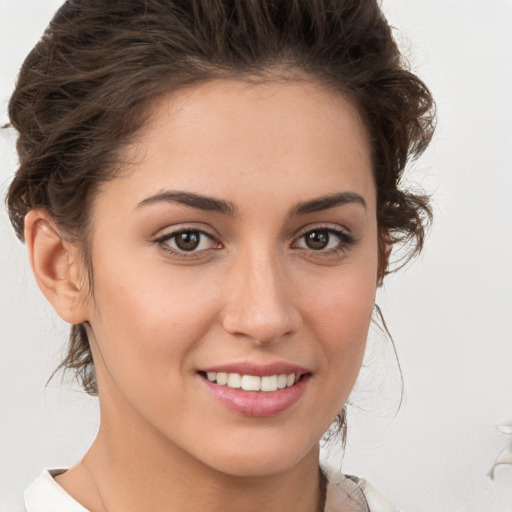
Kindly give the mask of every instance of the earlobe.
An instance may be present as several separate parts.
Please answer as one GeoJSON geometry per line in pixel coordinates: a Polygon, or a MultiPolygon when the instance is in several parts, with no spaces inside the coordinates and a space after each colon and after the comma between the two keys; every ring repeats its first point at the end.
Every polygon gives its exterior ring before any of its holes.
{"type": "Polygon", "coordinates": [[[63,240],[58,228],[52,218],[45,210],[36,209],[30,211],[25,218],[25,238],[29,254],[30,263],[37,283],[42,292],[52,305],[59,316],[68,323],[77,324],[87,321],[86,292],[85,286],[80,281],[78,251],[75,246],[63,240]]]}

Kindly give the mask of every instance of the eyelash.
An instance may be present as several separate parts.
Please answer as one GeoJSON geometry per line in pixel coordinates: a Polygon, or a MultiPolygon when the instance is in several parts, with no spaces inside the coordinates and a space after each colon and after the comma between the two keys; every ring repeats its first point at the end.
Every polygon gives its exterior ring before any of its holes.
{"type": "MultiPolygon", "coordinates": [[[[315,232],[327,234],[329,237],[333,236],[338,239],[338,246],[327,250],[323,249],[316,250],[308,247],[295,247],[296,249],[311,253],[317,256],[335,256],[345,252],[353,245],[357,242],[356,238],[352,235],[341,229],[337,229],[329,226],[318,226],[304,230],[292,243],[292,248],[303,238],[307,235],[315,232]]],[[[207,238],[221,246],[221,242],[209,233],[203,230],[196,228],[181,228],[181,229],[165,234],[155,239],[154,243],[158,244],[166,251],[177,257],[190,259],[199,257],[206,252],[217,250],[223,247],[218,247],[199,250],[193,249],[189,251],[177,248],[174,248],[169,245],[169,241],[174,240],[181,234],[194,233],[207,238]]]]}
{"type": "Polygon", "coordinates": [[[328,234],[329,238],[329,243],[331,242],[330,237],[333,236],[338,239],[338,243],[336,247],[325,250],[325,249],[316,250],[308,247],[298,247],[298,249],[306,251],[311,254],[321,257],[338,256],[345,252],[358,241],[356,239],[353,235],[342,229],[319,225],[312,228],[308,227],[296,238],[293,244],[302,239],[307,235],[315,232],[328,234]]]}
{"type": "Polygon", "coordinates": [[[170,247],[169,242],[182,234],[193,233],[198,234],[202,237],[205,237],[220,245],[220,243],[216,238],[206,231],[196,228],[183,228],[167,233],[155,239],[154,242],[158,244],[166,251],[170,253],[174,256],[190,259],[196,257],[196,258],[205,252],[209,252],[213,250],[217,250],[217,248],[212,248],[200,250],[199,251],[195,250],[187,251],[182,249],[170,247]]]}

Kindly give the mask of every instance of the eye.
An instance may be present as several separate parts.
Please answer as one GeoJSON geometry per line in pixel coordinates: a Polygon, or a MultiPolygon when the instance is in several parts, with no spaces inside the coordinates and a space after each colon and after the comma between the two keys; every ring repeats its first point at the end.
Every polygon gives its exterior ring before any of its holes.
{"type": "Polygon", "coordinates": [[[218,248],[219,244],[211,235],[203,231],[195,229],[181,229],[181,230],[168,233],[156,239],[156,242],[164,246],[165,249],[171,252],[178,253],[195,253],[212,249],[218,248]]]}
{"type": "Polygon", "coordinates": [[[335,252],[346,249],[350,245],[356,242],[353,236],[341,230],[332,228],[325,228],[321,227],[319,228],[311,229],[300,236],[295,243],[295,246],[299,248],[313,250],[311,251],[335,252]]]}
{"type": "Polygon", "coordinates": [[[315,230],[303,235],[304,242],[307,247],[314,250],[319,250],[326,249],[331,241],[331,237],[330,233],[326,230],[315,230]]]}

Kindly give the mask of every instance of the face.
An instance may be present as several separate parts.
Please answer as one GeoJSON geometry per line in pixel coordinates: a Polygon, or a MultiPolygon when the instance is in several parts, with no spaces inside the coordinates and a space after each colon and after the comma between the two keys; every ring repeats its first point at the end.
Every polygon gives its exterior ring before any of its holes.
{"type": "Polygon", "coordinates": [[[98,380],[103,422],[113,431],[129,428],[123,435],[149,439],[178,460],[190,459],[204,466],[233,475],[257,475],[287,470],[317,451],[318,441],[345,403],[360,368],[375,296],[378,260],[376,197],[366,132],[355,108],[343,97],[311,83],[276,83],[256,85],[233,81],[215,81],[167,96],[156,103],[149,124],[126,152],[127,172],[103,185],[92,210],[92,258],[95,294],[85,302],[98,380]]]}

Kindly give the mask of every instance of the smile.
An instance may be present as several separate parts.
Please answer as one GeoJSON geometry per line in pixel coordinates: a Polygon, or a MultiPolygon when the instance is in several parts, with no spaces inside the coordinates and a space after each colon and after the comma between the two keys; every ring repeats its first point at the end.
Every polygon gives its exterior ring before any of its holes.
{"type": "Polygon", "coordinates": [[[279,374],[264,376],[258,376],[245,374],[221,372],[207,372],[206,376],[209,381],[222,386],[226,386],[233,389],[241,389],[245,391],[251,391],[272,392],[292,386],[301,378],[293,373],[287,374],[279,374]]]}
{"type": "Polygon", "coordinates": [[[232,411],[247,417],[268,417],[278,415],[290,408],[300,400],[306,389],[312,376],[309,370],[288,364],[276,364],[264,366],[260,366],[249,364],[232,364],[197,372],[210,395],[218,402],[232,411]]]}

